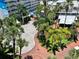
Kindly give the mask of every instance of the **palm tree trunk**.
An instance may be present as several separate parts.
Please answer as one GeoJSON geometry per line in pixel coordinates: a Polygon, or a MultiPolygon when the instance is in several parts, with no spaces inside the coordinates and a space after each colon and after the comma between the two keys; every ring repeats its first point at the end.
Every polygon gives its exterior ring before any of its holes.
{"type": "Polygon", "coordinates": [[[19,59],[21,59],[21,54],[22,48],[20,46],[20,54],[19,59]]]}
{"type": "MultiPolygon", "coordinates": [[[[2,39],[4,35],[4,31],[3,22],[0,18],[1,26],[0,30],[2,27],[2,39]]],[[[3,45],[0,41],[0,47],[3,48],[3,45]]]]}
{"type": "Polygon", "coordinates": [[[44,6],[44,12],[46,18],[47,15],[47,0],[43,0],[44,6]]]}
{"type": "MultiPolygon", "coordinates": [[[[76,20],[78,13],[79,4],[78,3],[78,7],[76,11],[77,11],[76,15],[74,19],[75,20],[76,20]]],[[[72,26],[73,27],[74,27],[73,23],[72,26]]]]}
{"type": "Polygon", "coordinates": [[[77,13],[76,16],[77,18],[78,13],[79,5],[78,3],[77,13]]]}
{"type": "MultiPolygon", "coordinates": [[[[77,15],[78,15],[79,4],[78,4],[77,15]]],[[[77,0],[77,2],[78,2],[78,1],[77,0]]],[[[79,22],[79,19],[78,20],[79,22]]]]}
{"type": "Polygon", "coordinates": [[[65,28],[65,25],[67,17],[67,13],[69,9],[69,5],[66,5],[65,9],[66,8],[65,18],[64,25],[65,28]]]}
{"type": "Polygon", "coordinates": [[[67,12],[66,10],[65,17],[64,26],[65,28],[65,25],[67,17],[67,12]]]}
{"type": "Polygon", "coordinates": [[[15,38],[13,38],[13,59],[15,59],[15,38]]]}
{"type": "Polygon", "coordinates": [[[24,19],[22,14],[22,24],[24,24],[24,19]]]}

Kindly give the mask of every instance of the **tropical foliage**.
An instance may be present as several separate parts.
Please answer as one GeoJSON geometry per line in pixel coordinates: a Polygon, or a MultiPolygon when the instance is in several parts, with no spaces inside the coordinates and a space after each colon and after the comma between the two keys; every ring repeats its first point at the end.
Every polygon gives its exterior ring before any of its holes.
{"type": "MultiPolygon", "coordinates": [[[[49,5],[45,5],[47,4],[47,1],[44,0],[43,3],[43,5],[38,5],[36,11],[36,13],[38,18],[37,19],[34,23],[34,24],[39,32],[38,35],[39,40],[42,44],[44,46],[49,50],[47,51],[52,51],[55,55],[55,51],[59,51],[58,50],[60,47],[63,51],[64,47],[66,48],[66,44],[70,42],[69,41],[68,39],[71,37],[71,33],[69,29],[67,28],[63,28],[59,26],[58,19],[55,17],[58,17],[58,14],[57,13],[63,9],[63,6],[59,3],[56,5],[51,9],[47,6],[49,5]],[[44,16],[41,15],[42,13],[43,15],[44,16]]],[[[66,1],[70,4],[71,1],[66,1]]]]}
{"type": "Polygon", "coordinates": [[[20,34],[24,31],[23,30],[20,23],[17,23],[17,19],[16,19],[15,15],[13,15],[11,16],[7,18],[6,17],[5,23],[6,29],[6,33],[4,33],[8,36],[6,37],[10,37],[8,39],[10,43],[12,40],[13,44],[13,57],[14,59],[16,54],[15,49],[15,43],[17,39],[18,37],[19,39],[19,35],[22,35],[20,34]]]}
{"type": "Polygon", "coordinates": [[[70,50],[70,51],[68,55],[68,56],[65,57],[65,59],[79,59],[79,50],[74,49],[70,50]]]}
{"type": "Polygon", "coordinates": [[[53,29],[50,27],[46,29],[48,30],[47,31],[48,35],[44,35],[47,37],[46,42],[45,46],[46,44],[46,48],[48,48],[48,50],[54,52],[55,54],[54,50],[57,50],[57,52],[59,47],[63,50],[64,47],[66,47],[66,45],[69,41],[68,42],[68,37],[69,39],[71,34],[70,31],[69,32],[68,28],[61,28],[61,27],[57,29],[53,29]]]}
{"type": "Polygon", "coordinates": [[[38,18],[39,21],[39,18],[43,17],[44,18],[47,20],[48,20],[49,24],[53,22],[54,19],[55,21],[55,16],[57,16],[57,14],[56,13],[62,9],[61,5],[59,4],[56,5],[55,8],[50,9],[48,5],[46,5],[46,1],[44,0],[43,3],[43,5],[39,4],[36,9],[36,14],[38,18]],[[60,7],[57,7],[58,6],[60,7]]]}
{"type": "Polygon", "coordinates": [[[24,39],[20,38],[17,40],[17,46],[19,46],[19,52],[20,54],[19,59],[21,59],[21,55],[22,49],[24,46],[28,46],[28,42],[24,39]]]}
{"type": "MultiPolygon", "coordinates": [[[[21,28],[21,23],[19,22],[18,24],[17,19],[15,15],[16,14],[12,15],[8,17],[3,20],[0,20],[0,51],[4,52],[3,53],[2,55],[6,55],[6,57],[10,57],[10,56],[7,55],[11,54],[11,57],[13,59],[15,59],[16,55],[16,47],[15,46],[17,42],[18,44],[19,45],[16,45],[20,47],[20,45],[22,50],[22,47],[26,44],[23,42],[27,42],[25,40],[21,41],[23,40],[20,41],[20,37],[23,32],[24,32],[22,26],[21,28]],[[19,44],[19,40],[21,44],[22,42],[23,44],[24,45],[19,44]]],[[[1,58],[3,59],[5,57],[1,58]]],[[[21,59],[21,58],[20,57],[20,59],[21,59]]]]}
{"type": "Polygon", "coordinates": [[[65,14],[64,26],[65,27],[66,20],[67,16],[67,12],[68,12],[70,8],[69,7],[73,5],[72,1],[74,0],[66,0],[66,2],[63,7],[64,7],[66,13],[65,14]]]}
{"type": "Polygon", "coordinates": [[[58,59],[54,56],[49,56],[48,59],[58,59]]]}
{"type": "Polygon", "coordinates": [[[8,59],[8,58],[12,59],[12,57],[13,49],[11,45],[9,45],[9,41],[6,39],[8,38],[5,33],[6,33],[5,24],[4,20],[1,20],[0,18],[0,59],[8,59]],[[5,57],[4,58],[4,56],[5,56],[5,57]]]}
{"type": "Polygon", "coordinates": [[[25,19],[27,23],[30,19],[29,20],[26,18],[30,18],[28,16],[28,12],[26,7],[22,4],[18,4],[17,7],[17,17],[19,21],[23,24],[24,24],[25,19]]]}

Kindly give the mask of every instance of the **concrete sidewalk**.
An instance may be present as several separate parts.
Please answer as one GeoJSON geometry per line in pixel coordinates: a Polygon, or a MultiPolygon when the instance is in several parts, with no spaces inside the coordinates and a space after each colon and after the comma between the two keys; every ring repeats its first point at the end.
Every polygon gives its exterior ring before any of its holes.
{"type": "Polygon", "coordinates": [[[37,32],[37,31],[34,25],[33,24],[34,20],[30,20],[32,21],[29,21],[29,23],[25,25],[22,25],[22,26],[24,29],[24,33],[22,34],[22,38],[24,38],[27,42],[28,40],[28,46],[24,47],[23,46],[22,53],[22,54],[28,52],[33,48],[34,48],[35,44],[34,37],[37,32]]]}

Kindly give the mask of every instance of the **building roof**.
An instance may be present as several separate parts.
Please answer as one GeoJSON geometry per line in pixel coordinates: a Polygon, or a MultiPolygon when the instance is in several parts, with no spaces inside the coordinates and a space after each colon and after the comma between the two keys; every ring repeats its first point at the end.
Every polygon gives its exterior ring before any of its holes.
{"type": "Polygon", "coordinates": [[[66,0],[58,0],[57,2],[59,3],[66,2],[66,0]]]}
{"type": "Polygon", "coordinates": [[[71,2],[75,5],[72,6],[77,7],[78,7],[79,2],[77,1],[73,1],[71,2]]]}
{"type": "Polygon", "coordinates": [[[77,20],[76,16],[72,15],[67,15],[67,17],[64,15],[59,15],[59,18],[57,19],[60,19],[59,23],[62,24],[64,24],[65,21],[65,24],[73,24],[75,20],[77,20]],[[66,18],[66,23],[65,20],[65,16],[66,18]]]}

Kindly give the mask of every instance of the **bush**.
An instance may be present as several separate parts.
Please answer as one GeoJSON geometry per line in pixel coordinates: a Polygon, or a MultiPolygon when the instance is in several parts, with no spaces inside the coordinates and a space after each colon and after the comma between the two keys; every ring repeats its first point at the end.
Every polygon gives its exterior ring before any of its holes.
{"type": "Polygon", "coordinates": [[[54,56],[49,56],[48,59],[56,59],[56,57],[54,56]]]}
{"type": "Polygon", "coordinates": [[[73,49],[71,51],[70,49],[68,56],[65,56],[65,59],[79,59],[79,50],[73,49]]]}

